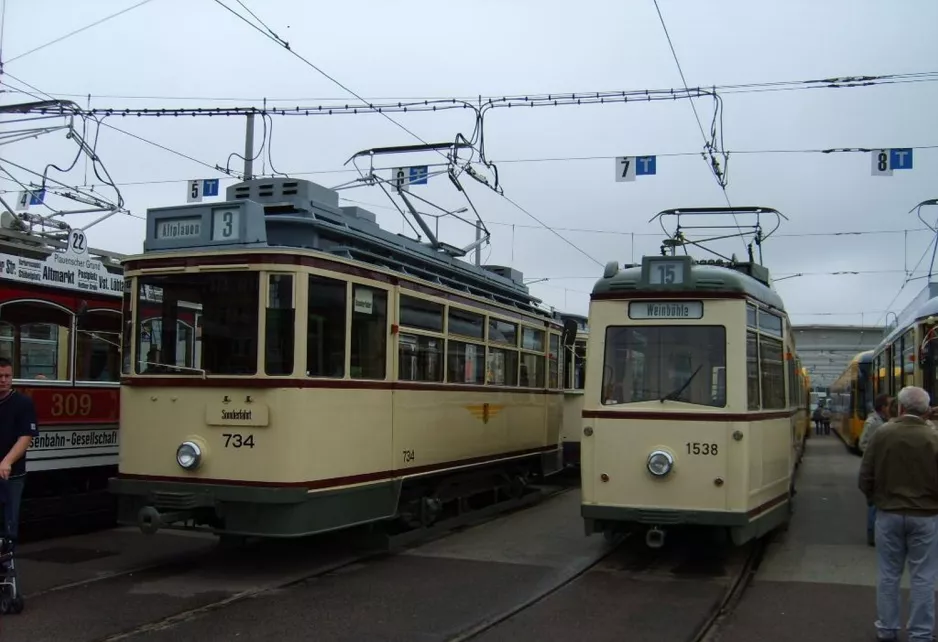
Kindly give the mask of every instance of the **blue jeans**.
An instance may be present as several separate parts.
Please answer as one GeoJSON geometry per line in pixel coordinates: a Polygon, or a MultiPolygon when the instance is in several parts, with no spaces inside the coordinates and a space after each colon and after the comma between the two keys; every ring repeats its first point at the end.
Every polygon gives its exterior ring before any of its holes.
{"type": "Polygon", "coordinates": [[[875,505],[868,505],[867,518],[867,532],[875,532],[876,517],[877,511],[875,505]]]}
{"type": "Polygon", "coordinates": [[[11,539],[14,545],[18,538],[18,534],[21,500],[25,483],[25,475],[5,480],[0,480],[0,502],[3,502],[3,509],[4,527],[0,533],[0,536],[5,536],[11,539]]]}
{"type": "Polygon", "coordinates": [[[935,585],[938,572],[938,516],[908,516],[880,510],[876,512],[875,533],[878,565],[877,600],[877,618],[875,625],[879,639],[885,640],[898,639],[900,606],[899,584],[907,561],[911,580],[910,603],[910,614],[907,626],[910,642],[932,640],[935,621],[935,585]]]}

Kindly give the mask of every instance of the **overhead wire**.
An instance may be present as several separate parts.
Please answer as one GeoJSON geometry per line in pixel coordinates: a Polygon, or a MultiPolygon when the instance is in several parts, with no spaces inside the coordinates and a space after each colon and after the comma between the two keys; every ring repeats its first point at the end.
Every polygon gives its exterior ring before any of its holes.
{"type": "Polygon", "coordinates": [[[24,57],[50,46],[60,42],[68,38],[126,13],[146,4],[153,0],[142,0],[136,4],[107,16],[92,23],[68,33],[53,40],[45,43],[11,58],[5,61],[6,65],[24,57]]]}
{"type": "MultiPolygon", "coordinates": [[[[717,161],[713,154],[710,149],[710,169],[717,179],[728,208],[733,208],[728,195],[725,175],[728,168],[728,155],[723,150],[724,166],[722,174],[717,161]]],[[[685,76],[657,0],[653,0],[660,22],[685,89],[689,91],[685,76]]],[[[688,99],[692,107],[694,115],[704,142],[705,149],[711,148],[710,143],[705,133],[693,98],[688,99]]],[[[734,211],[732,215],[744,249],[748,249],[744,234],[734,211]]],[[[711,128],[711,136],[715,138],[715,120],[718,115],[714,114],[714,122],[711,128]]],[[[761,243],[761,238],[757,238],[757,242],[761,243]]],[[[722,126],[720,130],[722,136],[722,126]]]]}
{"type": "MultiPolygon", "coordinates": [[[[724,95],[759,92],[798,91],[821,89],[843,89],[867,87],[883,84],[929,83],[938,82],[938,71],[897,74],[866,75],[821,79],[805,79],[785,81],[772,81],[736,84],[710,84],[704,85],[724,95]]],[[[303,103],[309,101],[333,102],[346,101],[345,97],[314,96],[286,97],[148,95],[114,94],[94,94],[95,98],[130,100],[165,100],[227,102],[303,103]]],[[[373,96],[364,98],[366,102],[383,101],[487,101],[508,95],[539,97],[582,95],[597,92],[576,91],[533,92],[516,91],[509,94],[461,96],[373,96]]],[[[49,92],[56,97],[85,98],[92,93],[49,92]]],[[[606,94],[614,93],[619,90],[603,90],[597,93],[606,94]]]]}
{"type": "MultiPolygon", "coordinates": [[[[262,29],[232,9],[220,0],[213,1],[240,19],[273,42],[281,46],[311,68],[362,102],[366,102],[361,96],[314,64],[291,48],[288,42],[278,36],[258,18],[254,17],[265,27],[262,29]]],[[[559,238],[598,265],[602,265],[602,263],[545,224],[539,219],[512,199],[499,192],[496,192],[520,211],[545,227],[559,238]]],[[[425,145],[429,145],[428,142],[400,123],[383,111],[379,111],[379,113],[392,123],[425,145]]],[[[436,150],[440,155],[449,160],[441,151],[436,150]]],[[[240,5],[244,6],[242,2],[238,0],[240,5]]]]}

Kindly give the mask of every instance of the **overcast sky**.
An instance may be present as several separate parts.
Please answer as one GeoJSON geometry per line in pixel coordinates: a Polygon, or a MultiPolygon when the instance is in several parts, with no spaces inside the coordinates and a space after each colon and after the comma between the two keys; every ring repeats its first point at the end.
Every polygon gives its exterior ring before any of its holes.
{"type": "MultiPolygon", "coordinates": [[[[869,153],[774,153],[730,154],[727,194],[732,204],[775,207],[789,218],[764,245],[764,260],[795,324],[881,324],[889,303],[896,312],[924,286],[924,278],[914,279],[895,297],[933,238],[910,209],[923,200],[938,197],[937,82],[922,82],[847,89],[723,93],[722,144],[730,151],[937,146],[914,151],[914,169],[873,178],[869,153]]],[[[473,3],[305,2],[298,0],[242,0],[301,56],[365,98],[474,96],[681,88],[681,80],[652,0],[589,0],[575,4],[550,0],[479,0],[473,3]]],[[[516,267],[528,279],[550,278],[529,287],[550,306],[586,314],[590,288],[608,260],[628,262],[658,251],[663,234],[652,216],[667,208],[726,205],[722,191],[699,153],[704,143],[689,101],[498,109],[486,114],[486,156],[496,162],[505,195],[583,250],[579,252],[497,194],[467,178],[464,184],[493,235],[482,262],[516,267]],[[614,156],[657,155],[657,175],[616,183],[614,156]]],[[[259,106],[264,97],[279,107],[355,101],[351,95],[211,0],[153,0],[118,17],[18,59],[20,54],[139,2],[135,0],[6,0],[2,47],[6,72],[48,93],[94,107],[259,106]]],[[[794,0],[786,2],[659,0],[659,5],[690,87],[936,71],[938,64],[938,4],[932,0],[794,0]]],[[[222,189],[236,180],[108,128],[101,128],[97,152],[121,191],[132,216],[117,215],[87,232],[92,246],[129,254],[141,251],[146,208],[185,204],[186,179],[222,177],[222,189]]],[[[419,142],[382,115],[275,117],[269,148],[275,169],[332,187],[356,177],[342,164],[359,149],[419,142]]],[[[214,166],[244,150],[244,118],[111,118],[107,123],[214,166]]],[[[60,133],[3,147],[1,157],[33,169],[70,163],[75,147],[60,133]]],[[[472,112],[392,114],[392,118],[426,141],[445,141],[473,132],[472,112]]],[[[375,212],[381,225],[396,232],[411,232],[379,188],[363,187],[342,193],[375,212]]],[[[412,190],[447,207],[466,205],[444,176],[412,190]]],[[[468,226],[442,224],[443,240],[463,246],[474,238],[468,226]]],[[[380,167],[440,160],[431,154],[379,159],[380,167]]],[[[706,131],[714,114],[711,98],[694,101],[706,131]]],[[[66,176],[52,175],[72,186],[86,183],[83,162],[66,176]]],[[[744,257],[744,245],[737,237],[713,247],[744,257]]],[[[2,102],[32,100],[9,89],[22,86],[10,78],[2,102]]],[[[926,276],[931,255],[928,251],[913,277],[926,276]]],[[[271,172],[266,150],[254,171],[271,172]]],[[[77,228],[93,218],[76,216],[68,220],[77,228]]],[[[249,19],[237,0],[222,1],[249,19]]],[[[2,179],[0,188],[16,192],[16,184],[2,179]]],[[[2,163],[22,181],[29,175],[2,163]]],[[[934,222],[938,206],[922,210],[934,222]]],[[[762,222],[767,233],[776,222],[768,217],[762,222]]]]}

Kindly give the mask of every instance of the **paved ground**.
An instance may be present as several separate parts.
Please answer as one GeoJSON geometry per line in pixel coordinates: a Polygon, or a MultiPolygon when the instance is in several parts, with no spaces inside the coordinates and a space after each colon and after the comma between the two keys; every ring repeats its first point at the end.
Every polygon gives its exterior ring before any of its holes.
{"type": "MultiPolygon", "coordinates": [[[[875,586],[877,574],[875,550],[865,544],[865,501],[857,486],[860,457],[850,453],[836,436],[812,436],[797,480],[797,495],[792,525],[787,533],[776,537],[770,545],[755,579],[721,632],[720,642],[771,642],[796,640],[800,642],[861,642],[875,639],[875,586]]],[[[908,587],[907,572],[902,585],[908,587]]]]}

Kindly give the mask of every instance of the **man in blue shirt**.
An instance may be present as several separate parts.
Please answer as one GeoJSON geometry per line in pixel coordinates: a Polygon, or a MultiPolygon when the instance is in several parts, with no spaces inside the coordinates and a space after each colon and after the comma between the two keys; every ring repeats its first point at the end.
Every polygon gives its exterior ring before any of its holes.
{"type": "Polygon", "coordinates": [[[26,452],[38,432],[35,408],[31,399],[13,389],[13,366],[11,360],[0,357],[0,458],[0,491],[0,500],[4,505],[4,532],[0,534],[10,538],[15,545],[18,536],[20,504],[26,475],[26,452]]]}

